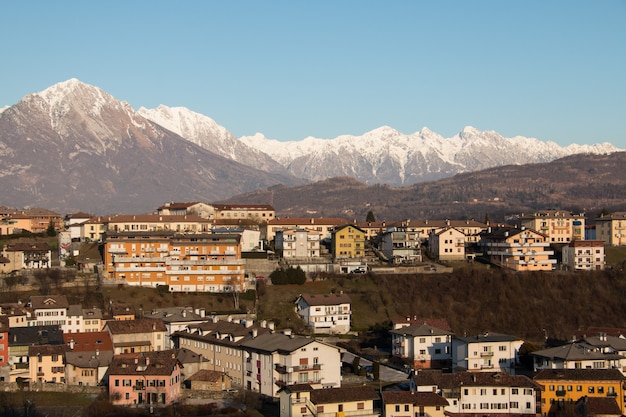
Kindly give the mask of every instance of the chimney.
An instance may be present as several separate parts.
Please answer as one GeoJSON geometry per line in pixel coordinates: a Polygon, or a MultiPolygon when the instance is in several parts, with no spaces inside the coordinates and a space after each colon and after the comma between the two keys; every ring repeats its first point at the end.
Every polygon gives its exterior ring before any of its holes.
{"type": "Polygon", "coordinates": [[[254,321],[251,319],[246,319],[244,322],[246,328],[250,328],[253,324],[254,321]]]}
{"type": "Polygon", "coordinates": [[[283,329],[283,334],[287,336],[291,336],[292,332],[291,329],[287,328],[285,329],[283,329]]]}
{"type": "Polygon", "coordinates": [[[275,325],[274,322],[271,321],[267,323],[267,325],[268,329],[273,331],[275,329],[275,325]]]}
{"type": "Polygon", "coordinates": [[[147,356],[145,362],[146,366],[149,366],[150,364],[150,358],[148,357],[147,356]]]}
{"type": "Polygon", "coordinates": [[[259,329],[255,328],[253,329],[252,330],[252,337],[255,338],[258,336],[258,330],[259,329]]]}
{"type": "Polygon", "coordinates": [[[69,343],[70,350],[73,350],[75,345],[75,342],[72,338],[69,343]]]}
{"type": "Polygon", "coordinates": [[[267,326],[267,322],[266,320],[262,320],[260,324],[260,325],[262,328],[266,328],[267,326]]]}

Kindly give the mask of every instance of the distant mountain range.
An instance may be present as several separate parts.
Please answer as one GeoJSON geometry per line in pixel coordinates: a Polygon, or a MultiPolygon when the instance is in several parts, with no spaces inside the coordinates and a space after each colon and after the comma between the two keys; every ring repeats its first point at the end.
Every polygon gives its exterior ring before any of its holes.
{"type": "Polygon", "coordinates": [[[238,139],[210,118],[181,107],[134,108],[100,89],[71,79],[34,94],[28,95],[15,105],[0,109],[0,205],[19,207],[44,207],[64,213],[81,210],[101,214],[120,212],[147,212],[168,201],[223,201],[233,196],[277,186],[296,186],[333,177],[350,177],[362,183],[395,186],[405,186],[496,166],[544,162],[575,154],[607,154],[620,150],[610,144],[558,146],[554,143],[521,137],[505,138],[495,132],[482,132],[468,126],[454,137],[446,139],[427,129],[407,136],[389,127],[382,127],[360,136],[341,136],[334,139],[307,138],[296,142],[280,142],[257,135],[238,139]]]}

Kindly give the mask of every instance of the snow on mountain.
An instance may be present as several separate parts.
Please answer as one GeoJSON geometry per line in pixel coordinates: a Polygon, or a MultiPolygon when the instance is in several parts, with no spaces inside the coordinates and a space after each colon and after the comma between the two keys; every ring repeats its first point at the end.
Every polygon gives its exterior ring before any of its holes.
{"type": "Polygon", "coordinates": [[[265,153],[255,148],[250,147],[243,142],[239,140],[226,129],[207,116],[192,111],[183,107],[168,107],[163,104],[154,109],[140,108],[137,112],[147,119],[173,132],[195,144],[207,150],[229,159],[269,172],[286,174],[285,169],[265,153]]]}
{"type": "Polygon", "coordinates": [[[447,177],[462,172],[474,171],[502,165],[546,162],[576,153],[609,153],[621,150],[608,143],[589,145],[572,145],[562,147],[553,142],[543,142],[536,139],[519,136],[508,139],[493,131],[480,131],[474,127],[468,126],[451,138],[446,138],[426,128],[412,134],[404,134],[388,126],[383,126],[359,136],[344,135],[331,139],[320,139],[309,137],[301,141],[281,142],[266,138],[260,132],[253,136],[241,137],[241,141],[266,153],[282,164],[294,175],[316,181],[335,176],[351,176],[368,183],[383,183],[399,186],[447,177]]]}

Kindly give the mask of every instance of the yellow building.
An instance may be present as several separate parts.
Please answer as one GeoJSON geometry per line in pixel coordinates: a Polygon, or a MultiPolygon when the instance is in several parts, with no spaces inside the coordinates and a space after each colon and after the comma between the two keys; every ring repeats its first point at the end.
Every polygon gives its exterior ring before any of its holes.
{"type": "Polygon", "coordinates": [[[384,416],[389,417],[419,416],[440,417],[444,417],[444,413],[445,407],[449,404],[447,399],[433,392],[397,391],[383,391],[382,395],[384,411],[384,416]]]}
{"type": "Polygon", "coordinates": [[[617,212],[605,215],[602,215],[596,219],[596,239],[602,241],[606,244],[612,246],[622,246],[626,245],[626,212],[617,212]]]}
{"type": "Polygon", "coordinates": [[[478,246],[483,248],[483,252],[489,259],[491,263],[507,268],[518,271],[548,271],[553,269],[557,259],[550,259],[550,256],[554,255],[554,251],[549,249],[549,244],[546,239],[546,236],[531,229],[524,228],[520,229],[509,227],[502,227],[500,228],[490,228],[485,232],[481,234],[481,239],[478,246]]]}
{"type": "Polygon", "coordinates": [[[64,353],[68,350],[68,346],[63,343],[58,345],[46,345],[30,346],[28,350],[29,360],[30,381],[40,383],[65,383],[65,376],[64,353]]]}
{"type": "Polygon", "coordinates": [[[567,403],[576,402],[582,397],[614,398],[624,415],[624,377],[618,369],[544,369],[534,377],[535,381],[544,387],[541,400],[541,413],[543,417],[554,417],[557,413],[567,403]]]}
{"type": "Polygon", "coordinates": [[[129,285],[153,287],[168,284],[170,291],[201,292],[241,292],[246,290],[244,281],[245,261],[241,259],[240,236],[233,234],[178,234],[166,231],[160,232],[111,232],[106,236],[104,255],[106,273],[109,279],[119,280],[129,285]]]}
{"type": "Polygon", "coordinates": [[[280,417],[327,416],[343,417],[348,416],[371,417],[379,417],[381,413],[376,404],[380,397],[373,387],[363,386],[317,389],[308,384],[297,384],[293,385],[287,385],[279,391],[280,405],[280,417]]]}
{"type": "Polygon", "coordinates": [[[347,259],[363,258],[365,255],[365,251],[366,233],[360,228],[351,224],[346,224],[348,225],[339,226],[333,230],[331,234],[332,244],[332,255],[335,260],[340,258],[347,259]]]}
{"type": "Polygon", "coordinates": [[[263,204],[211,204],[215,211],[215,219],[233,219],[246,220],[258,223],[267,223],[275,218],[275,210],[271,205],[263,204]]]}
{"type": "Polygon", "coordinates": [[[562,210],[541,210],[530,214],[522,214],[520,218],[522,226],[528,228],[535,230],[547,236],[548,243],[567,243],[574,240],[585,240],[585,218],[584,214],[573,214],[570,212],[562,210]]]}

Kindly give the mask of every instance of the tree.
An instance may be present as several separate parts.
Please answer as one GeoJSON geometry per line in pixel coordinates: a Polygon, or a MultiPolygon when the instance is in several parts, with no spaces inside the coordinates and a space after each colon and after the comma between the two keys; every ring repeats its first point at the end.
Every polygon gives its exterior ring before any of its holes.
{"type": "Polygon", "coordinates": [[[46,231],[47,236],[54,237],[52,236],[56,236],[56,230],[54,224],[51,220],[46,231]]]}
{"type": "Polygon", "coordinates": [[[374,214],[372,210],[369,210],[366,216],[366,222],[376,222],[374,214]]]}

